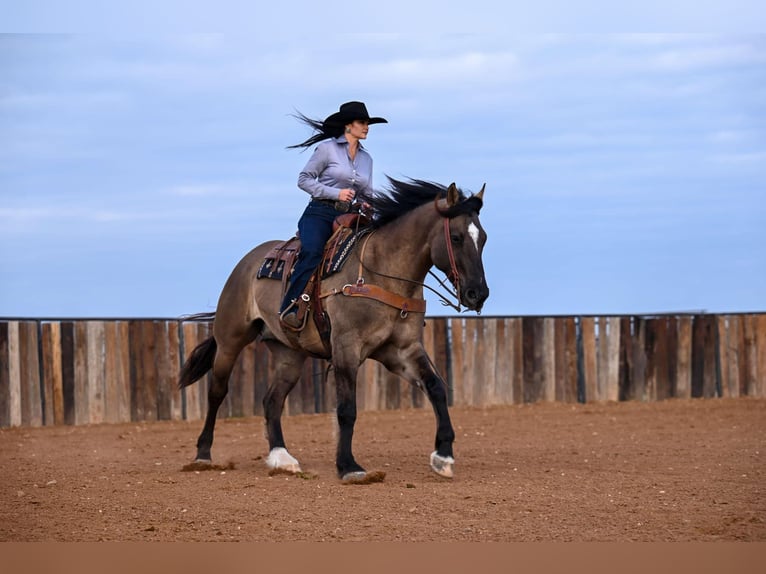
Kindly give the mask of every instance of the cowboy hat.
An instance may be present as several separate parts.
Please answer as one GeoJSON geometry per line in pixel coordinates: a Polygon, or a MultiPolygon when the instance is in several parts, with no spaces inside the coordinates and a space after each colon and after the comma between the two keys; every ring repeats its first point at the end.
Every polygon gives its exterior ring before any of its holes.
{"type": "Polygon", "coordinates": [[[381,117],[370,117],[364,102],[352,101],[344,103],[340,106],[339,111],[327,117],[323,123],[326,125],[346,125],[356,120],[366,120],[369,124],[384,123],[388,123],[387,120],[381,117]]]}

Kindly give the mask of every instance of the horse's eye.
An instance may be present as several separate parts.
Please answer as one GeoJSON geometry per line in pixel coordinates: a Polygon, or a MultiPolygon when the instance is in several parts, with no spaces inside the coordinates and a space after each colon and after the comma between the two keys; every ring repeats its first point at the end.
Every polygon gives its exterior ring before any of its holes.
{"type": "Polygon", "coordinates": [[[461,243],[462,241],[462,236],[458,234],[451,234],[451,239],[452,243],[457,244],[461,243]]]}

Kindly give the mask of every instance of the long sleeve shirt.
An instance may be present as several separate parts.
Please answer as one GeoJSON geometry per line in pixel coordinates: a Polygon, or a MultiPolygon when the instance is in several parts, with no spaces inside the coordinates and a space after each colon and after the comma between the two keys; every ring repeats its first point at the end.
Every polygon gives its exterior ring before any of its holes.
{"type": "Polygon", "coordinates": [[[372,180],[372,158],[360,143],[354,160],[352,161],[348,153],[349,145],[344,135],[322,142],[317,146],[311,157],[299,175],[298,182],[298,187],[311,195],[314,199],[322,199],[339,200],[340,191],[345,188],[355,189],[359,200],[373,196],[372,180]]]}

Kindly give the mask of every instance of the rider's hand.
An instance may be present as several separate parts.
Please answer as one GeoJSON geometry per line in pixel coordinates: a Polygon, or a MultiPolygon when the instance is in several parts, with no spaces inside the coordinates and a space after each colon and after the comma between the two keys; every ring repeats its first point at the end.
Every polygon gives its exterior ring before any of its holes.
{"type": "Polygon", "coordinates": [[[346,188],[340,190],[339,197],[339,201],[349,202],[353,201],[356,192],[352,189],[346,188]]]}

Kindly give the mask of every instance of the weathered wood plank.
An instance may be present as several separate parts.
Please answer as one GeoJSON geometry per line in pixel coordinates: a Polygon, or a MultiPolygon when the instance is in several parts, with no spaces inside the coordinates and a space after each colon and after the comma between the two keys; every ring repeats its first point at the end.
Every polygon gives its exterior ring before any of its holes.
{"type": "Polygon", "coordinates": [[[33,426],[43,426],[43,395],[41,389],[41,350],[39,332],[39,326],[37,321],[19,321],[19,333],[18,350],[21,409],[21,425],[26,427],[33,426]]]}
{"type": "MultiPolygon", "coordinates": [[[[436,335],[435,330],[439,327],[434,320],[428,319],[425,323],[423,334],[423,346],[424,350],[434,366],[437,375],[442,376],[446,375],[446,371],[440,371],[435,362],[436,350],[436,335]]],[[[402,380],[402,408],[418,408],[422,407],[422,403],[423,393],[416,387],[402,380]]],[[[448,402],[450,392],[448,388],[448,402]]]]}
{"type": "Polygon", "coordinates": [[[158,420],[158,378],[156,358],[158,350],[155,329],[155,321],[147,320],[141,322],[142,352],[141,359],[143,363],[143,378],[136,382],[139,390],[139,396],[143,403],[143,420],[152,421],[158,420]]]}
{"type": "Polygon", "coordinates": [[[716,395],[716,377],[717,367],[715,359],[715,351],[716,339],[714,318],[708,315],[695,315],[692,330],[692,370],[691,391],[692,397],[712,397],[716,395]]]}
{"type": "Polygon", "coordinates": [[[64,424],[71,425],[75,424],[75,349],[75,327],[73,322],[66,321],[61,323],[62,367],[62,386],[63,398],[64,424]]]}
{"type": "Polygon", "coordinates": [[[476,405],[477,401],[480,397],[480,390],[476,386],[480,384],[477,374],[477,366],[478,358],[476,349],[477,347],[477,325],[476,321],[466,317],[464,325],[465,347],[464,363],[463,364],[464,369],[463,374],[466,393],[466,398],[469,405],[476,405]]]}
{"type": "Polygon", "coordinates": [[[606,396],[608,373],[608,347],[607,318],[602,316],[597,318],[597,379],[596,400],[601,401],[605,400],[606,396]]]}
{"type": "Polygon", "coordinates": [[[75,376],[74,381],[74,391],[75,425],[88,424],[90,421],[88,377],[88,350],[87,323],[84,321],[76,321],[74,324],[74,372],[75,376]]]}
{"type": "Polygon", "coordinates": [[[720,367],[717,350],[719,343],[719,335],[717,329],[717,321],[714,315],[706,315],[705,318],[707,334],[705,348],[705,367],[703,393],[704,398],[710,398],[720,396],[720,367]]]}
{"type": "Polygon", "coordinates": [[[619,380],[620,322],[619,317],[607,317],[607,345],[606,384],[604,396],[605,400],[615,402],[619,400],[619,380]]]}
{"type": "Polygon", "coordinates": [[[129,347],[129,326],[127,321],[105,322],[104,328],[105,364],[104,370],[105,374],[105,388],[104,417],[105,421],[110,423],[127,422],[131,421],[130,412],[130,370],[129,347]]]}
{"type": "Polygon", "coordinates": [[[238,406],[239,416],[245,416],[247,417],[255,415],[255,389],[254,385],[255,379],[256,343],[254,342],[247,345],[240,354],[239,362],[241,371],[238,387],[238,406]]]}
{"type": "Polygon", "coordinates": [[[0,321],[0,428],[10,426],[10,379],[9,342],[8,338],[9,323],[5,321],[0,321]]]}
{"type": "MultiPolygon", "coordinates": [[[[437,373],[443,380],[447,386],[448,390],[448,399],[450,405],[453,401],[454,390],[450,374],[449,361],[448,357],[449,353],[448,342],[448,320],[445,318],[429,319],[433,336],[433,354],[430,355],[436,369],[437,373]]],[[[416,408],[424,408],[427,402],[427,399],[424,392],[417,388],[413,388],[413,406],[416,408]]]]}
{"type": "Polygon", "coordinates": [[[706,326],[702,315],[697,315],[693,317],[692,334],[692,370],[691,391],[692,397],[698,398],[703,396],[705,361],[705,352],[706,326]]]}
{"type": "Polygon", "coordinates": [[[718,359],[720,365],[721,389],[721,393],[723,397],[731,397],[730,388],[729,354],[728,350],[729,342],[729,323],[727,315],[721,315],[716,318],[717,323],[718,341],[718,345],[716,350],[718,359]]]}
{"type": "Polygon", "coordinates": [[[118,386],[119,374],[116,369],[120,362],[120,356],[117,333],[119,323],[115,321],[108,321],[104,323],[104,344],[105,350],[104,371],[105,375],[104,406],[104,421],[111,423],[118,422],[119,404],[118,400],[119,396],[118,386]]]}
{"type": "Polygon", "coordinates": [[[450,322],[451,358],[452,388],[453,386],[453,404],[458,405],[467,405],[466,398],[464,372],[464,343],[463,318],[453,318],[450,322]]]}
{"type": "Polygon", "coordinates": [[[598,372],[597,353],[595,329],[595,321],[593,317],[582,317],[580,321],[581,323],[581,331],[583,355],[583,371],[585,398],[586,402],[598,401],[598,372]]]}
{"type": "Polygon", "coordinates": [[[633,381],[634,397],[636,400],[645,401],[648,399],[648,384],[647,380],[648,372],[648,359],[646,349],[647,320],[642,317],[635,317],[633,325],[634,332],[632,338],[633,360],[633,364],[631,376],[633,381]]]}
{"type": "Polygon", "coordinates": [[[321,359],[310,358],[306,363],[304,371],[305,374],[303,378],[299,389],[302,406],[302,412],[305,414],[313,414],[316,412],[315,407],[315,386],[321,383],[322,374],[321,369],[321,359]]]}
{"type": "Polygon", "coordinates": [[[8,349],[7,353],[8,389],[6,394],[7,414],[7,426],[21,426],[22,421],[21,408],[21,368],[19,354],[19,321],[8,321],[8,325],[6,345],[8,349]]]}
{"type": "Polygon", "coordinates": [[[621,325],[620,332],[620,364],[619,401],[635,400],[633,378],[633,348],[632,317],[622,317],[620,320],[621,325]]]}
{"type": "Polygon", "coordinates": [[[645,332],[644,351],[646,359],[645,384],[645,396],[647,401],[655,401],[657,398],[657,373],[658,369],[657,360],[657,354],[659,345],[658,334],[660,319],[654,318],[649,318],[644,322],[645,332]]]}
{"type": "Polygon", "coordinates": [[[754,390],[754,396],[759,397],[766,397],[766,314],[760,314],[755,317],[755,321],[757,356],[757,368],[756,379],[757,383],[754,390]]]}
{"type": "Polygon", "coordinates": [[[304,360],[301,371],[301,375],[297,383],[288,396],[286,403],[287,405],[289,415],[305,414],[302,396],[302,388],[311,377],[311,360],[304,360]]]}
{"type": "Polygon", "coordinates": [[[693,320],[692,316],[680,316],[678,323],[678,343],[676,393],[677,398],[691,398],[692,394],[692,366],[693,344],[692,342],[693,320]]]}
{"type": "MultiPolygon", "coordinates": [[[[368,394],[368,389],[371,385],[371,380],[374,375],[370,373],[375,371],[373,359],[366,359],[360,366],[357,377],[357,402],[358,410],[369,410],[367,406],[368,394]]],[[[323,409],[324,407],[324,395],[326,391],[324,388],[320,388],[321,402],[323,409]]],[[[326,385],[326,381],[323,381],[323,386],[326,385]]]]}
{"type": "Polygon", "coordinates": [[[20,394],[21,426],[42,426],[42,400],[40,388],[40,371],[37,321],[20,321],[19,328],[18,349],[20,394]]]}
{"type": "Polygon", "coordinates": [[[542,321],[542,331],[540,334],[541,356],[542,374],[540,400],[545,401],[551,401],[555,400],[556,388],[556,363],[555,330],[555,322],[553,318],[544,318],[542,321]]]}
{"type": "Polygon", "coordinates": [[[554,318],[554,357],[555,379],[555,395],[554,400],[565,402],[577,402],[577,361],[576,338],[576,327],[574,318],[554,318]]]}
{"type": "Polygon", "coordinates": [[[495,378],[495,365],[497,361],[497,319],[472,319],[476,326],[477,347],[476,352],[477,361],[476,376],[476,384],[479,388],[477,394],[478,400],[477,405],[485,406],[497,404],[497,399],[495,389],[497,384],[495,378]]]}
{"type": "Polygon", "coordinates": [[[156,411],[158,420],[172,420],[172,400],[174,388],[174,377],[176,370],[176,365],[171,363],[171,347],[177,343],[171,340],[170,328],[173,322],[163,320],[154,322],[152,326],[154,335],[155,345],[154,359],[156,376],[156,411]]]}
{"type": "Polygon", "coordinates": [[[43,322],[41,326],[41,337],[44,409],[43,410],[43,421],[45,425],[63,424],[63,397],[61,355],[61,335],[59,322],[43,322]]]}
{"type": "MultiPolygon", "coordinates": [[[[254,414],[262,417],[264,413],[263,402],[269,383],[269,352],[265,343],[258,341],[254,342],[254,360],[253,373],[254,395],[254,414]]],[[[321,398],[326,401],[326,396],[321,398]]]]}
{"type": "Polygon", "coordinates": [[[142,322],[138,320],[131,320],[129,323],[129,344],[130,374],[130,395],[131,421],[140,421],[145,420],[143,394],[144,365],[143,356],[143,341],[142,322]]]}
{"type": "Polygon", "coordinates": [[[383,391],[379,405],[380,409],[392,410],[399,409],[401,404],[401,400],[402,382],[399,377],[395,375],[383,367],[380,372],[382,378],[382,383],[381,387],[383,391]]]}
{"type": "Polygon", "coordinates": [[[522,321],[523,341],[524,387],[523,392],[523,399],[525,403],[532,403],[538,401],[542,397],[544,372],[543,357],[543,340],[544,326],[543,319],[539,317],[524,317],[522,321]]]}
{"type": "Polygon", "coordinates": [[[725,396],[734,397],[739,397],[741,393],[743,361],[742,360],[742,350],[744,346],[744,338],[742,328],[742,324],[738,315],[729,315],[728,318],[726,349],[728,373],[727,380],[728,383],[725,396]]]}
{"type": "MultiPolygon", "coordinates": [[[[368,410],[377,410],[378,406],[378,392],[379,386],[378,370],[382,367],[375,361],[368,359],[363,363],[359,381],[362,387],[356,391],[360,401],[360,409],[368,410]]],[[[335,396],[335,377],[333,376],[326,379],[325,400],[325,409],[334,410],[337,398],[335,396]],[[333,395],[332,407],[327,406],[327,393],[331,386],[333,395]]]]}
{"type": "MultiPolygon", "coordinates": [[[[198,382],[186,387],[182,391],[182,400],[184,407],[184,415],[186,420],[200,420],[202,417],[200,406],[200,383],[198,382]]],[[[198,335],[199,330],[197,322],[188,321],[181,324],[181,331],[183,339],[183,346],[182,350],[184,358],[184,362],[186,362],[195,348],[200,343],[198,335]]]]}
{"type": "Polygon", "coordinates": [[[678,317],[674,316],[668,316],[666,324],[666,349],[667,373],[670,397],[677,397],[678,389],[678,348],[679,344],[678,335],[678,317]]]}
{"type": "Polygon", "coordinates": [[[508,330],[511,334],[511,341],[509,348],[512,354],[512,369],[511,392],[510,401],[515,404],[523,403],[524,372],[523,355],[523,323],[521,318],[513,318],[509,320],[508,330]]]}
{"type": "Polygon", "coordinates": [[[181,395],[178,386],[178,376],[180,372],[181,360],[180,329],[179,321],[170,321],[167,326],[168,346],[168,372],[164,375],[166,379],[167,390],[170,394],[170,416],[171,420],[182,420],[183,417],[181,395]]]}
{"type": "Polygon", "coordinates": [[[495,404],[509,404],[512,400],[512,382],[511,377],[513,356],[509,338],[511,335],[508,328],[508,321],[503,319],[497,319],[496,332],[496,359],[494,367],[494,379],[495,383],[493,393],[495,404]]]}
{"type": "Polygon", "coordinates": [[[86,354],[87,358],[87,383],[88,405],[88,419],[90,423],[96,424],[104,422],[105,365],[105,356],[104,346],[105,342],[104,323],[100,321],[85,321],[87,336],[86,354]]]}

